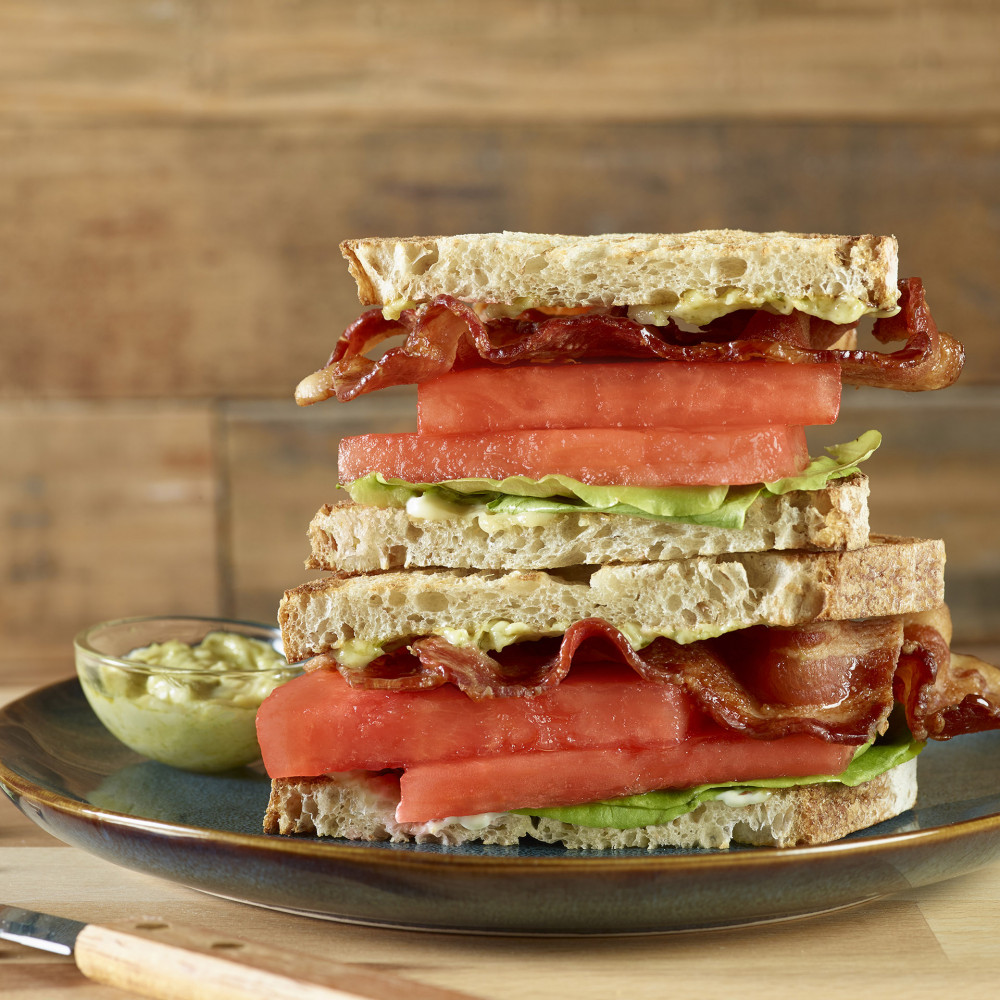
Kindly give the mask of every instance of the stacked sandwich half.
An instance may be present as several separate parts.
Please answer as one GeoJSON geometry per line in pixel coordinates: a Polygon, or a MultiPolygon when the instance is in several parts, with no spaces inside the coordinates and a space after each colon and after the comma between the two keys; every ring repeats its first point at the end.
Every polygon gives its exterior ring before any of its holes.
{"type": "Polygon", "coordinates": [[[550,236],[514,233],[349,242],[342,247],[367,310],[342,336],[328,365],[299,384],[298,402],[353,398],[391,385],[418,384],[418,432],[344,438],[338,473],[352,500],[320,509],[310,526],[310,568],[332,574],[286,593],[279,614],[287,656],[307,662],[307,674],[277,690],[260,709],[257,732],[273,787],[264,830],[368,840],[513,843],[526,836],[579,848],[821,843],[898,815],[916,800],[916,756],[926,740],[1000,725],[997,670],[950,652],[941,541],[869,535],[865,461],[880,443],[876,430],[810,458],[802,428],[836,420],[842,382],[912,390],[947,387],[962,369],[962,347],[934,326],[918,279],[897,280],[895,239],[708,231],[681,235],[550,236]],[[896,350],[858,349],[857,326],[873,315],[875,338],[896,350]]]}

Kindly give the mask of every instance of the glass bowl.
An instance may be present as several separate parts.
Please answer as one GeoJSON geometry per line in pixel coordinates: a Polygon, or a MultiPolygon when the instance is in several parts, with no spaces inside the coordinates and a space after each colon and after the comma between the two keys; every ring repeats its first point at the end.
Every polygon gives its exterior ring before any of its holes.
{"type": "Polygon", "coordinates": [[[226,619],[185,616],[162,616],[114,620],[94,625],[82,631],[74,640],[76,668],[86,698],[101,722],[117,739],[141,755],[181,769],[205,773],[220,772],[259,761],[254,717],[262,701],[274,688],[303,672],[282,658],[274,665],[256,666],[253,655],[247,655],[244,639],[259,640],[281,655],[280,630],[271,626],[226,619]],[[227,655],[225,661],[207,667],[185,654],[184,662],[161,666],[127,659],[129,652],[172,640],[195,647],[211,632],[223,632],[236,638],[223,640],[227,655]]]}

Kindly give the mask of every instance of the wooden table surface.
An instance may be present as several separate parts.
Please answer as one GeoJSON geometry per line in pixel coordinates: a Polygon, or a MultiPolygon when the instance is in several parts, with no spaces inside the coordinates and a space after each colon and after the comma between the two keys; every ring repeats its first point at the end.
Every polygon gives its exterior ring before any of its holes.
{"type": "MultiPolygon", "coordinates": [[[[572,998],[580,1000],[659,998],[678,988],[685,997],[800,998],[805,991],[818,996],[857,996],[861,990],[881,989],[886,997],[995,996],[1000,947],[1000,860],[979,872],[833,914],[743,929],[657,936],[589,939],[496,938],[378,930],[292,916],[208,896],[179,885],[118,867],[51,838],[5,800],[0,802],[0,901],[90,922],[157,917],[329,956],[485,998],[572,998]]],[[[72,960],[0,941],[0,996],[28,1000],[112,1000],[127,994],[91,983],[78,972],[72,960]]],[[[0,683],[0,705],[28,691],[28,687],[0,683]]]]}

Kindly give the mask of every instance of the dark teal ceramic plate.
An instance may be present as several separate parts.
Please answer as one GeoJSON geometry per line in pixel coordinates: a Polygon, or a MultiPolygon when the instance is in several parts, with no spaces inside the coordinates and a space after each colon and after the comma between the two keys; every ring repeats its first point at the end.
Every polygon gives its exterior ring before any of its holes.
{"type": "Polygon", "coordinates": [[[539,935],[649,933],[721,927],[792,918],[837,909],[973,871],[1000,855],[1000,733],[988,733],[931,746],[921,757],[919,808],[833,845],[788,850],[740,849],[725,851],[630,850],[579,855],[532,842],[509,848],[381,845],[272,837],[258,833],[268,794],[267,778],[250,768],[216,777],[192,775],[141,759],[111,737],[97,721],[74,679],[41,689],[0,710],[0,785],[27,817],[58,838],[112,862],[231,899],[326,919],[425,930],[539,935]]]}

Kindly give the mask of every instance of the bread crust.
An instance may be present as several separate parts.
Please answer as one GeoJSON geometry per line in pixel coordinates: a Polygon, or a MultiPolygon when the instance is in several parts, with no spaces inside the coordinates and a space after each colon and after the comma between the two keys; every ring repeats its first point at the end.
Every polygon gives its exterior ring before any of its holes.
{"type": "Polygon", "coordinates": [[[691,299],[721,303],[732,297],[735,309],[768,305],[786,313],[794,306],[813,313],[809,303],[858,301],[866,313],[893,313],[897,299],[897,243],[893,236],[771,233],[755,233],[738,230],[705,230],[681,234],[613,234],[572,236],[510,232],[426,237],[352,239],[340,244],[364,306],[423,302],[445,293],[463,300],[511,305],[525,302],[538,306],[651,306],[682,318],[690,318],[691,299]]]}
{"type": "Polygon", "coordinates": [[[779,626],[919,612],[944,603],[944,545],[942,541],[873,536],[870,545],[856,550],[828,552],[774,551],[696,557],[684,560],[502,573],[483,570],[411,570],[363,576],[337,575],[286,591],[278,612],[287,656],[294,661],[332,650],[353,639],[375,644],[501,621],[525,623],[537,635],[559,635],[576,620],[600,617],[619,629],[644,628],[656,633],[690,635],[762,624],[779,626]]]}
{"type": "Polygon", "coordinates": [[[321,835],[355,840],[458,844],[476,841],[488,844],[513,845],[523,836],[580,850],[671,847],[682,848],[728,848],[732,842],[764,846],[787,847],[827,843],[901,814],[914,805],[917,793],[916,760],[911,760],[857,787],[830,783],[775,789],[761,802],[733,806],[715,799],[665,825],[626,829],[580,827],[555,820],[507,813],[431,824],[397,823],[394,815],[399,796],[387,795],[383,784],[367,783],[364,772],[325,776],[274,779],[264,825],[264,833],[321,835]]]}
{"type": "Polygon", "coordinates": [[[860,472],[815,491],[796,491],[780,496],[763,493],[749,509],[742,529],[726,529],[615,514],[565,513],[539,523],[532,519],[490,514],[442,520],[411,517],[403,508],[377,508],[348,503],[323,506],[312,519],[308,533],[312,552],[305,568],[357,573],[428,567],[504,570],[550,569],[582,564],[594,565],[663,561],[734,552],[795,549],[824,550],[861,548],[868,543],[868,479],[860,472]]]}

